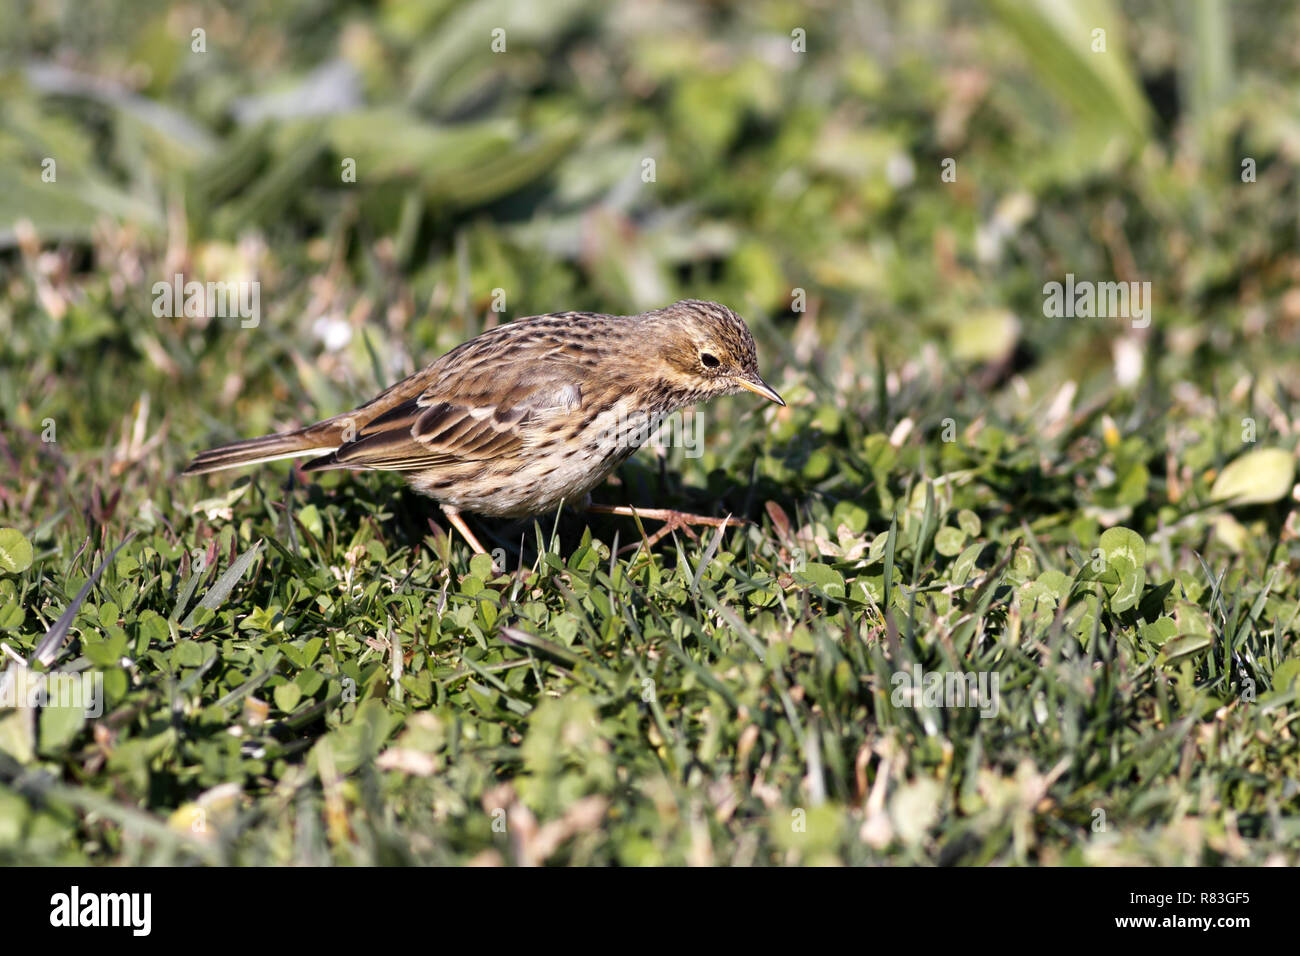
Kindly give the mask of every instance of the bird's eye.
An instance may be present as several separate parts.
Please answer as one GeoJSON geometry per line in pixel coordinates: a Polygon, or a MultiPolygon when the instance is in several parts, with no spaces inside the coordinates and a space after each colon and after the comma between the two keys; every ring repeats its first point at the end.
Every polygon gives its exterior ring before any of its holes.
{"type": "Polygon", "coordinates": [[[705,352],[701,354],[700,358],[703,365],[708,368],[715,368],[720,365],[720,361],[717,357],[710,353],[705,352]]]}

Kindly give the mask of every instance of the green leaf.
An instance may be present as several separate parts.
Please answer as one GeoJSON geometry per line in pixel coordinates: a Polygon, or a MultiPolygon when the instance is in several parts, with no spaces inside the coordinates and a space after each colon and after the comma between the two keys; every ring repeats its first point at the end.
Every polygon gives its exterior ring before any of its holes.
{"type": "Polygon", "coordinates": [[[8,712],[0,712],[0,753],[6,753],[19,763],[25,764],[31,761],[35,753],[34,712],[31,708],[21,707],[8,712]]]}
{"type": "Polygon", "coordinates": [[[938,531],[935,538],[935,548],[938,553],[946,557],[951,557],[961,554],[967,535],[963,530],[949,526],[945,526],[938,531]]]}
{"type": "Polygon", "coordinates": [[[1157,645],[1163,645],[1177,635],[1177,623],[1171,617],[1162,617],[1141,627],[1139,633],[1146,640],[1157,645]]]}
{"type": "Polygon", "coordinates": [[[190,640],[183,640],[178,642],[172,652],[172,663],[178,667],[196,667],[201,665],[205,658],[203,647],[200,643],[190,640]]]}
{"type": "Polygon", "coordinates": [[[958,511],[957,518],[958,525],[968,536],[973,538],[979,535],[982,527],[980,518],[974,511],[964,508],[958,511]]]}
{"type": "Polygon", "coordinates": [[[109,601],[98,607],[98,618],[102,627],[108,627],[112,625],[116,625],[121,615],[120,609],[116,603],[109,601]]]}
{"type": "Polygon", "coordinates": [[[21,627],[25,619],[25,609],[14,599],[0,604],[0,631],[14,631],[21,627]]]}
{"type": "Polygon", "coordinates": [[[954,584],[961,585],[965,584],[974,570],[976,561],[984,548],[984,544],[978,542],[971,545],[964,550],[953,564],[951,571],[951,579],[954,584]]]}
{"type": "Polygon", "coordinates": [[[802,571],[795,572],[794,578],[802,584],[816,587],[828,595],[835,597],[843,597],[845,592],[843,575],[831,566],[815,562],[809,562],[802,571]]]}
{"type": "Polygon", "coordinates": [[[487,554],[474,554],[470,560],[470,573],[481,582],[487,581],[493,578],[493,569],[491,556],[487,554]]]}
{"type": "Polygon", "coordinates": [[[1291,453],[1278,449],[1259,449],[1241,456],[1227,465],[1215,480],[1211,493],[1212,500],[1238,505],[1264,504],[1280,500],[1290,493],[1294,483],[1294,458],[1291,453]]]}
{"type": "Polygon", "coordinates": [[[1052,595],[1059,600],[1063,600],[1068,596],[1071,582],[1069,577],[1059,570],[1049,569],[1041,574],[1037,580],[1045,588],[1046,592],[1052,595]]]}
{"type": "Polygon", "coordinates": [[[1117,555],[1126,557],[1134,567],[1145,567],[1145,541],[1138,533],[1121,526],[1108,528],[1100,537],[1099,545],[1109,565],[1117,555]]]}
{"type": "Polygon", "coordinates": [[[1272,677],[1272,685],[1274,690],[1285,691],[1300,678],[1300,659],[1291,658],[1282,662],[1274,671],[1272,677]]]}
{"type": "Polygon", "coordinates": [[[40,749],[45,754],[56,755],[72,743],[84,725],[86,717],[86,708],[73,706],[51,707],[47,706],[41,709],[39,721],[39,730],[40,749]]]}
{"type": "Polygon", "coordinates": [[[93,634],[87,635],[83,641],[83,653],[93,663],[102,668],[107,668],[116,666],[126,652],[127,644],[125,633],[118,629],[116,633],[107,633],[102,640],[97,640],[93,634]]]}
{"type": "Polygon", "coordinates": [[[1026,617],[1038,614],[1052,614],[1057,606],[1057,599],[1051,588],[1040,579],[1026,582],[1019,590],[1020,601],[1022,610],[1026,617]]]}
{"type": "Polygon", "coordinates": [[[1112,612],[1119,613],[1132,609],[1139,603],[1145,581],[1145,569],[1129,567],[1126,560],[1120,559],[1126,565],[1120,575],[1120,584],[1111,597],[1110,604],[1112,612]]]}
{"type": "Polygon", "coordinates": [[[154,610],[145,610],[138,619],[137,624],[139,632],[150,645],[161,645],[168,641],[169,631],[166,620],[154,610]]]}
{"type": "Polygon", "coordinates": [[[1205,650],[1212,645],[1213,639],[1210,635],[1202,634],[1191,634],[1178,637],[1165,643],[1162,649],[1162,654],[1167,664],[1205,650]]]}
{"type": "Polygon", "coordinates": [[[1145,463],[1138,462],[1126,471],[1121,477],[1115,493],[1115,501],[1117,505],[1136,506],[1148,498],[1149,472],[1145,463]]]}
{"type": "Polygon", "coordinates": [[[315,538],[319,541],[323,536],[323,522],[316,506],[309,504],[300,509],[297,513],[297,518],[302,527],[315,538]]]}
{"type": "Polygon", "coordinates": [[[291,713],[300,701],[302,696],[302,689],[297,683],[284,683],[275,687],[273,693],[276,706],[285,713],[291,713]]]}
{"type": "Polygon", "coordinates": [[[31,544],[21,532],[13,528],[0,528],[0,570],[10,573],[20,573],[31,566],[33,559],[33,550],[31,544]]]}

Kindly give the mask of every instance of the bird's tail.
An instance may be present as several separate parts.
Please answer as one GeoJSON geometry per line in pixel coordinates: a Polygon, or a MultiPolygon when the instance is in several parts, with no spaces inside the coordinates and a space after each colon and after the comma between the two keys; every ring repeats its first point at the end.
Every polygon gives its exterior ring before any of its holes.
{"type": "Polygon", "coordinates": [[[182,476],[191,476],[282,459],[324,455],[335,451],[343,442],[341,424],[331,420],[299,429],[236,442],[200,452],[182,472],[182,476]]]}

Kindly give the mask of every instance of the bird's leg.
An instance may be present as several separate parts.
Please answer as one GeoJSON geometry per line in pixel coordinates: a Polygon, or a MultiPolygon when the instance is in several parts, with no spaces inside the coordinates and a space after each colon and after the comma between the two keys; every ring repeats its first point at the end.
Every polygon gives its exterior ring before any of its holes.
{"type": "Polygon", "coordinates": [[[644,541],[646,547],[651,547],[666,535],[677,529],[683,530],[694,539],[699,539],[691,529],[690,525],[705,525],[715,527],[740,526],[749,522],[733,517],[720,518],[692,514],[669,509],[645,509],[628,506],[615,506],[591,504],[587,509],[592,512],[661,521],[665,522],[664,526],[644,541]]]}
{"type": "MultiPolygon", "coordinates": [[[[489,554],[460,516],[458,511],[444,506],[443,510],[450,523],[458,530],[476,554],[489,554]]],[[[493,572],[497,574],[500,570],[493,561],[493,572]]]]}

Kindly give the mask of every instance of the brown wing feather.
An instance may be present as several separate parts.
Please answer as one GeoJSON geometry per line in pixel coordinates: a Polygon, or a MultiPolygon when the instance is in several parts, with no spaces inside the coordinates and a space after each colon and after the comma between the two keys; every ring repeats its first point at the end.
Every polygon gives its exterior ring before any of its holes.
{"type": "Polygon", "coordinates": [[[449,352],[426,369],[396,385],[353,413],[356,419],[365,418],[353,438],[332,453],[306,463],[304,471],[334,468],[420,470],[466,462],[509,458],[540,438],[553,423],[576,415],[584,401],[579,383],[595,359],[584,343],[599,331],[588,326],[576,337],[560,333],[556,315],[501,326],[449,352]]]}

